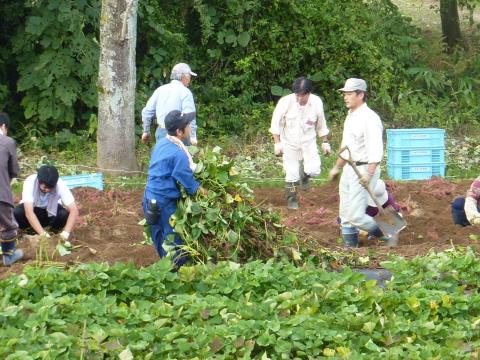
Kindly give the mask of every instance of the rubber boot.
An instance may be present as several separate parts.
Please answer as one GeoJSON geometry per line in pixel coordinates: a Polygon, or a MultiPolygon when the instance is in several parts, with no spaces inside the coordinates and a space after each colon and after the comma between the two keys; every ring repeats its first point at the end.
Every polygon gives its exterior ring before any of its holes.
{"type": "Polygon", "coordinates": [[[288,209],[295,210],[299,208],[296,189],[297,183],[295,182],[286,182],[285,186],[287,201],[287,205],[288,209]]]}
{"type": "Polygon", "coordinates": [[[17,261],[23,258],[24,254],[22,250],[20,249],[16,249],[9,255],[3,255],[3,262],[4,266],[10,266],[17,261]]]}
{"type": "Polygon", "coordinates": [[[342,235],[345,247],[349,248],[354,247],[352,248],[357,248],[358,246],[358,229],[354,227],[348,227],[342,226],[342,235]]]}
{"type": "Polygon", "coordinates": [[[377,227],[370,231],[369,230],[369,235],[368,239],[371,240],[374,238],[377,238],[382,241],[387,242],[390,240],[390,237],[383,234],[384,233],[380,230],[381,229],[377,227]]]}
{"type": "Polygon", "coordinates": [[[310,176],[305,173],[302,164],[300,167],[300,180],[302,187],[303,190],[305,191],[309,191],[310,189],[310,176]]]}

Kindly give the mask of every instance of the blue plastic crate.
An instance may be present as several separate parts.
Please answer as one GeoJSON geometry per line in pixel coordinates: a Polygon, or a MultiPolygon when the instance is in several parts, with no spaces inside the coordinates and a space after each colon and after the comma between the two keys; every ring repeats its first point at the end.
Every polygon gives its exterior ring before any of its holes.
{"type": "Polygon", "coordinates": [[[444,129],[430,128],[423,128],[419,129],[387,129],[387,148],[398,148],[402,149],[411,148],[431,148],[444,147],[444,141],[445,131],[444,129]]]}
{"type": "Polygon", "coordinates": [[[398,180],[421,180],[430,179],[432,176],[436,176],[445,177],[446,163],[430,164],[432,163],[424,164],[407,165],[403,164],[395,164],[387,163],[387,171],[388,175],[391,179],[398,180]]]}
{"type": "Polygon", "coordinates": [[[401,149],[395,148],[388,148],[387,153],[388,163],[395,164],[408,164],[412,165],[417,164],[432,164],[445,163],[445,147],[438,147],[436,148],[405,148],[401,149]]]}
{"type": "Polygon", "coordinates": [[[91,187],[95,188],[99,190],[103,190],[103,173],[94,173],[92,174],[84,174],[76,175],[62,176],[61,178],[66,184],[69,189],[77,187],[91,187]]]}

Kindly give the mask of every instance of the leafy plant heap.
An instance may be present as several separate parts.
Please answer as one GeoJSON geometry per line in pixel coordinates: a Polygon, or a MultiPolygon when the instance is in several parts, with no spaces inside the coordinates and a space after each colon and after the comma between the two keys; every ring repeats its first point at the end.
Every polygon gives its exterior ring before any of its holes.
{"type": "Polygon", "coordinates": [[[281,225],[279,215],[270,209],[266,209],[255,203],[253,192],[246,183],[241,183],[234,165],[234,161],[221,154],[219,146],[212,149],[207,148],[198,153],[199,162],[197,166],[196,177],[208,192],[207,197],[199,194],[193,197],[184,196],[171,220],[177,233],[179,233],[186,244],[186,248],[196,261],[204,262],[208,260],[224,260],[245,261],[252,258],[268,258],[275,256],[292,255],[298,258],[296,235],[281,225]]]}

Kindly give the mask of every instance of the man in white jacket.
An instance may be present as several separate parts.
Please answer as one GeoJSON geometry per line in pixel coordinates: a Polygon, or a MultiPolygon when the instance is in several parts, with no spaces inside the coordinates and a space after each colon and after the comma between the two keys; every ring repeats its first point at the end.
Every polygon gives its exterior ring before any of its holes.
{"type": "Polygon", "coordinates": [[[309,190],[309,178],[320,175],[321,163],[316,140],[317,136],[323,139],[322,150],[327,156],[331,151],[327,138],[329,132],[325,118],[322,100],[317,96],[311,93],[312,89],[312,81],[304,77],[298,77],[293,84],[293,93],[285,96],[280,99],[273,113],[270,130],[274,140],[274,149],[276,156],[283,156],[283,167],[285,174],[287,200],[289,209],[298,209],[298,202],[296,188],[301,182],[304,190],[309,190]],[[299,163],[303,160],[303,166],[299,163]]]}
{"type": "Polygon", "coordinates": [[[372,217],[366,214],[369,198],[366,188],[374,189],[380,176],[380,163],[383,158],[383,127],[380,117],[366,104],[367,92],[367,85],[364,79],[349,78],[342,89],[345,105],[349,110],[345,121],[341,147],[348,146],[355,164],[362,175],[360,179],[356,174],[351,166],[346,164],[345,160],[339,158],[329,174],[330,181],[336,179],[342,171],[339,187],[340,202],[339,209],[339,215],[341,219],[342,234],[345,246],[350,247],[358,247],[358,229],[363,230],[377,237],[385,239],[383,234],[372,217]]]}

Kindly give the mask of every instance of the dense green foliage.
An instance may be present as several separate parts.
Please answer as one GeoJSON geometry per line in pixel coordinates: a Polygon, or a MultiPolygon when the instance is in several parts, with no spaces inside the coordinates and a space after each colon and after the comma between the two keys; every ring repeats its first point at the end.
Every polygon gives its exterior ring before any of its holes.
{"type": "Polygon", "coordinates": [[[202,187],[207,190],[207,195],[198,194],[194,197],[186,196],[180,200],[176,211],[172,218],[172,225],[185,243],[185,248],[193,259],[200,262],[227,260],[242,262],[253,259],[266,259],[276,257],[299,257],[299,252],[296,235],[281,224],[280,215],[271,209],[266,209],[256,203],[253,192],[246,184],[241,181],[233,160],[222,155],[218,147],[211,150],[207,148],[200,151],[198,155],[198,164],[195,174],[202,187]]]}
{"type": "MultiPolygon", "coordinates": [[[[448,58],[431,50],[420,34],[389,0],[373,0],[361,2],[355,0],[259,1],[219,0],[171,1],[158,2],[149,0],[139,2],[137,51],[138,77],[136,112],[138,114],[155,87],[168,81],[171,67],[175,62],[186,61],[200,74],[191,85],[198,104],[201,135],[215,136],[228,134],[251,135],[266,131],[271,113],[271,102],[288,89],[293,79],[300,75],[307,75],[315,80],[316,90],[324,99],[330,121],[342,121],[344,112],[343,104],[335,91],[348,76],[360,76],[367,79],[372,90],[370,100],[390,127],[399,125],[454,127],[462,124],[479,122],[478,79],[480,72],[480,59],[473,53],[456,53],[448,58]]],[[[100,1],[96,0],[18,2],[7,0],[0,4],[1,12],[11,14],[1,23],[0,62],[0,109],[12,113],[17,139],[29,139],[33,136],[59,133],[56,139],[40,138],[45,147],[69,145],[73,132],[93,137],[96,127],[96,83],[99,47],[98,40],[100,1]]]]}
{"type": "Polygon", "coordinates": [[[53,268],[27,268],[23,274],[0,282],[2,297],[0,312],[0,355],[6,359],[96,359],[100,358],[143,359],[177,358],[256,359],[300,359],[328,357],[358,359],[377,359],[476,358],[480,345],[480,296],[478,292],[480,273],[480,261],[472,251],[450,251],[408,261],[399,259],[385,264],[393,273],[393,279],[385,288],[377,287],[374,280],[362,281],[363,275],[347,269],[342,272],[330,272],[310,266],[296,267],[287,263],[253,262],[240,266],[233,262],[182,268],[179,273],[171,273],[169,261],[162,261],[138,271],[133,265],[119,264],[112,266],[101,264],[82,265],[68,270],[53,268]]]}

